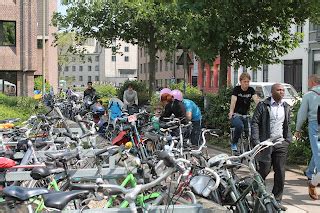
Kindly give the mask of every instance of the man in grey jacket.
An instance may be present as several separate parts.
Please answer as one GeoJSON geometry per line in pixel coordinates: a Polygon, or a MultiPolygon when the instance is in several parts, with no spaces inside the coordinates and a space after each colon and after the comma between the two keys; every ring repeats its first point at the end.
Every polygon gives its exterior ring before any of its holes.
{"type": "Polygon", "coordinates": [[[285,174],[285,168],[287,157],[289,143],[292,141],[292,136],[290,128],[290,106],[283,100],[284,94],[284,87],[280,84],[273,84],[271,90],[272,96],[263,101],[259,102],[252,118],[252,136],[251,140],[254,145],[273,137],[281,137],[285,139],[282,143],[266,149],[259,153],[256,158],[257,162],[257,169],[263,179],[265,179],[270,172],[272,165],[274,172],[274,185],[272,191],[282,210],[287,210],[281,203],[284,188],[285,174]]]}
{"type": "Polygon", "coordinates": [[[133,88],[132,84],[128,84],[128,89],[124,91],[123,97],[124,107],[125,109],[129,109],[127,108],[133,105],[133,104],[138,105],[138,97],[137,93],[133,88]]]}
{"type": "Polygon", "coordinates": [[[298,112],[296,126],[296,131],[295,136],[300,139],[301,135],[301,129],[304,122],[308,119],[308,127],[309,139],[312,152],[312,158],[309,164],[308,168],[305,173],[308,178],[309,182],[308,184],[309,194],[312,199],[316,200],[318,199],[318,195],[316,191],[316,187],[320,182],[320,148],[319,150],[320,143],[318,140],[318,128],[317,115],[318,107],[320,103],[320,75],[310,75],[308,85],[311,90],[304,95],[302,99],[301,105],[298,112]]]}

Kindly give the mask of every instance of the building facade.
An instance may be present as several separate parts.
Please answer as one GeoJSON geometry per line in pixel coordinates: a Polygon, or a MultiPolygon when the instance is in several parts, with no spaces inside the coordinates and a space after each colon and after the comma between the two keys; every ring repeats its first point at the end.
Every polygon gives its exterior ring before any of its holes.
{"type": "MultiPolygon", "coordinates": [[[[43,34],[42,30],[43,22],[43,12],[44,12],[46,22],[45,37],[45,71],[47,80],[56,90],[58,85],[57,48],[51,45],[54,38],[52,33],[56,32],[56,28],[50,25],[51,17],[57,8],[57,4],[56,0],[23,0],[19,1],[13,0],[2,0],[0,3],[0,79],[16,86],[16,95],[32,96],[34,87],[34,77],[37,76],[42,75],[42,38],[43,34]],[[45,11],[42,9],[45,3],[45,11]]],[[[5,92],[6,88],[0,88],[1,91],[5,92]]]]}
{"type": "Polygon", "coordinates": [[[121,86],[127,79],[136,79],[137,73],[137,46],[123,42],[118,40],[113,42],[117,47],[115,52],[113,48],[104,48],[94,39],[88,39],[82,48],[86,50],[84,56],[76,55],[71,55],[68,57],[70,62],[62,66],[60,72],[60,79],[67,81],[68,86],[73,86],[77,87],[86,86],[89,81],[97,83],[109,83],[115,86],[121,86]]]}
{"type": "Polygon", "coordinates": [[[107,83],[111,83],[116,86],[120,86],[127,80],[133,80],[137,78],[138,62],[138,49],[137,45],[133,45],[120,40],[113,40],[113,48],[104,48],[102,56],[105,62],[104,65],[103,81],[107,83]]]}
{"type": "MultiPolygon", "coordinates": [[[[162,87],[167,87],[171,83],[178,83],[184,81],[184,72],[183,65],[177,65],[177,61],[178,62],[182,54],[182,50],[181,50],[174,53],[171,59],[166,58],[166,53],[163,51],[158,51],[156,55],[157,57],[155,71],[155,80],[156,78],[155,86],[159,88],[162,87]]],[[[140,47],[138,51],[138,80],[148,83],[149,79],[149,63],[150,59],[146,48],[140,47]]],[[[187,82],[190,82],[190,72],[191,68],[186,69],[186,73],[185,77],[187,82]]]]}
{"type": "Polygon", "coordinates": [[[245,68],[241,66],[237,69],[232,66],[232,84],[235,85],[238,83],[239,77],[242,72],[249,72],[252,78],[252,81],[261,82],[279,82],[288,83],[294,86],[295,89],[299,92],[306,92],[308,89],[308,76],[314,73],[320,73],[320,27],[311,23],[308,20],[303,26],[295,25],[291,27],[291,32],[294,33],[296,32],[305,34],[300,43],[299,47],[296,48],[280,58],[281,63],[277,64],[269,64],[261,65],[258,69],[254,70],[245,68]]]}

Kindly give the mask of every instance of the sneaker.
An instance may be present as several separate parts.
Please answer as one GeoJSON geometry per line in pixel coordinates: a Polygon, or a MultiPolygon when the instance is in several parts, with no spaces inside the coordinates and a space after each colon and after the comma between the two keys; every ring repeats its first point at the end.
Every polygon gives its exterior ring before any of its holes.
{"type": "Polygon", "coordinates": [[[232,152],[237,151],[237,144],[235,143],[231,143],[231,150],[234,151],[232,152]]]}
{"type": "Polygon", "coordinates": [[[316,190],[316,186],[315,186],[310,182],[312,181],[308,181],[308,186],[309,196],[314,200],[318,200],[318,195],[316,190]]]}

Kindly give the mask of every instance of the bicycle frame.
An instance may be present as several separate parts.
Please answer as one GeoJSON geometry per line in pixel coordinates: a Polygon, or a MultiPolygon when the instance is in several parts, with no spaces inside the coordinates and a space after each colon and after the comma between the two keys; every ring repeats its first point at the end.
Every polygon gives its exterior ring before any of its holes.
{"type": "MultiPolygon", "coordinates": [[[[137,196],[136,202],[138,205],[139,206],[145,207],[145,201],[149,199],[153,199],[159,197],[161,194],[157,192],[153,192],[153,193],[147,195],[141,194],[137,196]]],[[[133,174],[131,173],[130,173],[121,184],[120,186],[125,187],[129,184],[133,188],[137,186],[137,181],[133,174]]],[[[113,203],[117,197],[117,195],[112,195],[107,202],[104,208],[109,208],[113,207],[113,203]]],[[[128,208],[129,206],[129,202],[125,200],[120,204],[120,208],[128,208]]]]}

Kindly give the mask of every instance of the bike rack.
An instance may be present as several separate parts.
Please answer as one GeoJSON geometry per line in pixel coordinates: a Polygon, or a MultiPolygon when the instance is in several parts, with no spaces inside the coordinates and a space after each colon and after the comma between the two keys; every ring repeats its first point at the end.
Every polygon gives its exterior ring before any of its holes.
{"type": "MultiPolygon", "coordinates": [[[[98,176],[99,178],[101,173],[103,179],[115,179],[127,175],[127,170],[123,167],[118,167],[113,169],[107,168],[103,168],[99,171],[97,168],[83,169],[73,169],[69,170],[70,176],[73,179],[82,178],[91,179],[95,180],[98,176]]],[[[21,171],[9,172],[8,170],[8,172],[0,174],[0,182],[22,181],[33,180],[31,176],[30,175],[30,171],[21,171]]],[[[59,178],[64,176],[64,173],[60,173],[62,174],[57,174],[55,177],[59,178]]],[[[131,172],[136,173],[136,168],[131,167],[133,168],[129,168],[131,172]]]]}
{"type": "MultiPolygon", "coordinates": [[[[192,213],[201,213],[206,212],[202,205],[198,204],[191,204],[189,205],[177,205],[171,206],[173,205],[167,206],[153,206],[144,211],[144,212],[153,213],[162,213],[166,212],[183,213],[187,213],[185,212],[192,213]]],[[[99,213],[103,212],[114,213],[131,213],[132,211],[128,208],[104,208],[106,209],[100,208],[96,208],[98,209],[90,209],[81,211],[81,212],[86,213],[99,213]]],[[[72,211],[61,211],[67,213],[80,213],[80,210],[76,210],[72,211]]]]}
{"type": "MultiPolygon", "coordinates": [[[[123,167],[116,166],[116,156],[111,156],[109,159],[109,165],[108,163],[109,168],[102,168],[99,174],[99,169],[97,168],[77,169],[73,169],[69,170],[71,178],[95,178],[100,177],[100,173],[104,179],[114,179],[128,175],[128,170],[135,174],[136,172],[136,168],[130,166],[127,170],[123,167]]],[[[0,174],[0,182],[5,181],[21,181],[32,180],[30,175],[30,171],[12,171],[11,173],[9,168],[6,172],[0,174]]],[[[85,149],[81,150],[80,154],[85,157],[93,157],[95,153],[102,149],[85,149]]],[[[45,153],[52,153],[65,152],[63,149],[58,151],[39,151],[35,152],[36,156],[40,158],[45,158],[45,153]]],[[[19,152],[14,155],[15,158],[22,158],[25,153],[19,152]]],[[[55,175],[57,178],[61,177],[65,174],[63,173],[55,175]]],[[[34,166],[39,166],[38,164],[34,166]]]]}

